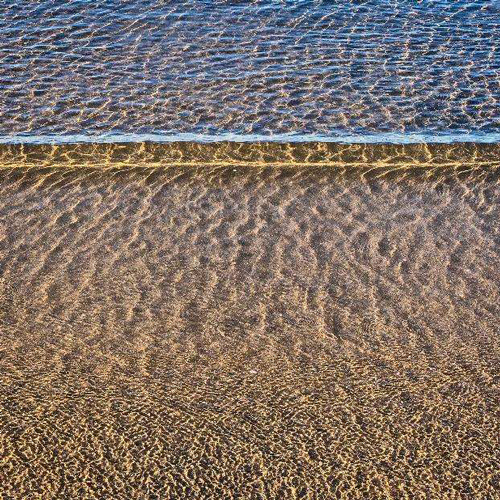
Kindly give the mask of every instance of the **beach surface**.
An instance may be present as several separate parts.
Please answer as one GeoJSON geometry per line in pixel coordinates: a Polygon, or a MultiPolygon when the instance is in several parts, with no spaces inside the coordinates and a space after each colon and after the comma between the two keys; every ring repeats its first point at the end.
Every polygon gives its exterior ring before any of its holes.
{"type": "Polygon", "coordinates": [[[70,163],[18,158],[9,162],[4,154],[0,178],[0,497],[7,499],[206,499],[328,499],[333,498],[498,499],[500,478],[500,166],[473,160],[431,167],[407,163],[348,166],[264,164],[133,166],[97,165],[90,160],[70,163]]]}

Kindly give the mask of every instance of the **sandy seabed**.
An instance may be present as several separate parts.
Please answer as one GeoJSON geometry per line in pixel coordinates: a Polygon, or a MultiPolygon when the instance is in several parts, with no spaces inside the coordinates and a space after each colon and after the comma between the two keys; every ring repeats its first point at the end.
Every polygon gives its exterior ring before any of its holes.
{"type": "Polygon", "coordinates": [[[92,168],[5,168],[0,171],[0,498],[5,499],[337,499],[500,499],[500,169],[464,165],[459,168],[400,169],[250,167],[92,168]]]}

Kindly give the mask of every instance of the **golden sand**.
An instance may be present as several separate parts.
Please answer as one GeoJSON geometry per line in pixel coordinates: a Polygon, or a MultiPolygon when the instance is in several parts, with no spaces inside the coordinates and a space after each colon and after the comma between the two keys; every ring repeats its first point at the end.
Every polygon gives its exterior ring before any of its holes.
{"type": "Polygon", "coordinates": [[[284,499],[303,498],[492,499],[500,497],[500,171],[497,165],[477,166],[471,159],[455,167],[411,168],[254,167],[87,168],[24,167],[5,161],[0,178],[0,495],[4,499],[284,499]]]}

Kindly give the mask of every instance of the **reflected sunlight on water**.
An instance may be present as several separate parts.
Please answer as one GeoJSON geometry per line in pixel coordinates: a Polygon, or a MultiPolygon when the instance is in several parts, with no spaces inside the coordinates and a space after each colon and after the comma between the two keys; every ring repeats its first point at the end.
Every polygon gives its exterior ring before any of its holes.
{"type": "Polygon", "coordinates": [[[149,134],[247,135],[272,136],[278,135],[338,137],[398,133],[393,139],[412,133],[436,136],[500,133],[500,50],[500,18],[497,1],[441,1],[417,2],[380,0],[339,2],[255,0],[247,2],[220,0],[119,2],[115,0],[87,1],[42,0],[35,2],[0,1],[0,63],[1,67],[0,136],[25,134],[149,134]]]}

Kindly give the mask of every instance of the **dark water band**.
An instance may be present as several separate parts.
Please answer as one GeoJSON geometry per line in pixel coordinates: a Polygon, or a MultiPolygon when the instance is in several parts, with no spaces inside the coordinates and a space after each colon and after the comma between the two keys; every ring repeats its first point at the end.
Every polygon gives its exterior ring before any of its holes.
{"type": "Polygon", "coordinates": [[[221,142],[206,143],[192,142],[177,142],[163,143],[141,142],[143,143],[83,144],[62,144],[58,145],[40,144],[0,144],[0,167],[54,166],[75,167],[163,166],[180,165],[207,166],[213,165],[300,166],[323,166],[395,167],[402,166],[434,167],[453,166],[460,164],[491,165],[495,166],[500,164],[500,144],[466,143],[444,144],[344,144],[319,142],[293,143],[260,142],[256,143],[221,142]]]}

